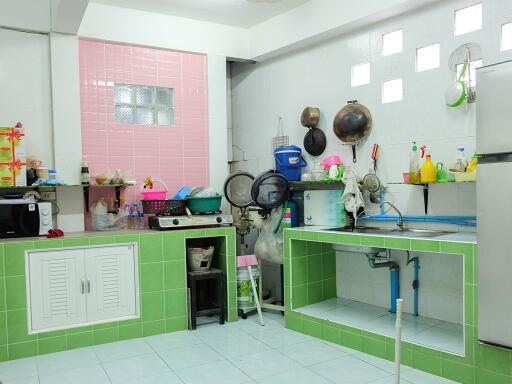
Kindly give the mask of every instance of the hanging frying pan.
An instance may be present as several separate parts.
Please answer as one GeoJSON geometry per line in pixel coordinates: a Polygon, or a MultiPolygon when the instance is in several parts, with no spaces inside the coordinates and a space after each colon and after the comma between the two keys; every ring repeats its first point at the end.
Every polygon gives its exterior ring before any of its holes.
{"type": "Polygon", "coordinates": [[[271,210],[280,206],[284,205],[288,198],[289,194],[289,182],[284,175],[277,171],[271,170],[256,177],[252,185],[251,192],[251,196],[253,201],[266,212],[270,212],[271,210]]]}
{"type": "Polygon", "coordinates": [[[354,164],[357,160],[356,155],[356,143],[361,140],[369,136],[372,128],[372,117],[370,112],[367,107],[357,102],[357,100],[348,101],[348,104],[341,109],[336,115],[333,122],[333,129],[336,136],[344,142],[352,145],[353,160],[354,164]]]}
{"type": "Polygon", "coordinates": [[[306,107],[303,111],[301,117],[301,122],[302,126],[308,128],[308,132],[304,138],[303,144],[306,151],[313,156],[317,156],[321,155],[324,151],[326,147],[326,138],[325,133],[320,129],[316,127],[318,123],[320,118],[320,111],[318,108],[310,107],[306,107]]]}

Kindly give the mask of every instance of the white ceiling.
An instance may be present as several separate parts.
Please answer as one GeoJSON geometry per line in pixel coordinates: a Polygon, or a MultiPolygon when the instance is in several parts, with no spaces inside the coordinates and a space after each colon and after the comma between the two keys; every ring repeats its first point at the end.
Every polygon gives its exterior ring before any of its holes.
{"type": "Polygon", "coordinates": [[[247,28],[262,22],[299,6],[310,0],[91,0],[103,4],[136,9],[153,12],[217,23],[247,28]]]}

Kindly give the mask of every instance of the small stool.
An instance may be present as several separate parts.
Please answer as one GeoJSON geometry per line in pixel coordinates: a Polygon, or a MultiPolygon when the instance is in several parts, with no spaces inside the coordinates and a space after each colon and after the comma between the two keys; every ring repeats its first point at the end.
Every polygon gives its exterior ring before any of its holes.
{"type": "Polygon", "coordinates": [[[217,269],[211,268],[211,270],[203,272],[195,272],[187,271],[187,285],[190,290],[190,316],[191,320],[190,329],[196,329],[196,319],[198,316],[211,315],[219,315],[219,324],[224,324],[225,320],[224,316],[225,310],[225,300],[224,277],[223,271],[217,269]],[[217,289],[216,306],[209,308],[197,310],[197,297],[198,293],[197,284],[198,281],[205,281],[208,280],[215,280],[217,289]]]}

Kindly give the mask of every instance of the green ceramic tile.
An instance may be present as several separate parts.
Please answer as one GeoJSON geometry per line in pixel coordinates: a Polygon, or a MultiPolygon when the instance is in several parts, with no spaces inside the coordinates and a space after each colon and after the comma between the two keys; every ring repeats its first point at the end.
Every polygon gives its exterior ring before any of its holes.
{"type": "Polygon", "coordinates": [[[285,327],[292,330],[299,332],[303,332],[303,320],[301,315],[295,312],[291,311],[286,313],[285,320],[285,327]]]}
{"type": "Polygon", "coordinates": [[[119,326],[119,340],[124,340],[142,337],[142,323],[137,323],[139,324],[134,324],[119,326]]]}
{"type": "Polygon", "coordinates": [[[187,317],[183,316],[181,317],[173,318],[169,318],[165,320],[166,328],[166,332],[171,332],[185,330],[188,328],[188,324],[187,317]]]}
{"type": "Polygon", "coordinates": [[[7,361],[9,359],[8,354],[8,347],[5,345],[1,345],[0,348],[0,362],[7,361]]]}
{"type": "Polygon", "coordinates": [[[512,375],[512,351],[507,350],[488,346],[482,344],[478,344],[477,346],[475,359],[476,367],[492,371],[496,373],[505,375],[510,376],[512,375]]]}
{"type": "Polygon", "coordinates": [[[165,291],[165,318],[170,318],[186,316],[187,312],[187,296],[186,289],[177,289],[165,291]]]}
{"type": "Polygon", "coordinates": [[[115,238],[114,236],[98,236],[96,237],[91,237],[90,240],[90,245],[97,245],[114,244],[116,243],[115,238]]]}
{"type": "Polygon", "coordinates": [[[369,354],[382,358],[386,358],[386,347],[385,338],[377,335],[370,337],[363,335],[362,340],[362,351],[369,354]]]}
{"type": "Polygon", "coordinates": [[[140,276],[141,292],[143,293],[159,291],[163,291],[164,279],[164,269],[163,262],[157,262],[159,263],[140,264],[140,276]]]}
{"type": "Polygon", "coordinates": [[[332,298],[336,298],[337,294],[336,278],[331,278],[322,281],[323,289],[323,295],[322,299],[325,300],[332,298]]]}
{"type": "Polygon", "coordinates": [[[12,344],[8,345],[8,356],[10,360],[18,359],[23,358],[29,357],[37,355],[38,350],[37,341],[32,341],[28,342],[24,342],[12,344]]]}
{"type": "Polygon", "coordinates": [[[307,242],[304,241],[294,240],[291,243],[291,258],[307,256],[307,242]]]}
{"type": "Polygon", "coordinates": [[[5,272],[5,276],[15,276],[24,275],[25,265],[25,251],[34,248],[34,242],[25,242],[21,243],[9,243],[4,245],[4,256],[5,272]]]}
{"type": "Polygon", "coordinates": [[[385,241],[385,246],[386,248],[407,250],[411,249],[411,240],[407,239],[391,238],[387,238],[386,236],[385,241]]]}
{"type": "Polygon", "coordinates": [[[473,366],[460,364],[454,362],[443,360],[442,365],[442,376],[448,379],[456,381],[465,384],[474,384],[474,370],[473,366]]]}
{"type": "Polygon", "coordinates": [[[38,340],[38,354],[44,354],[58,352],[63,351],[67,349],[67,341],[66,336],[59,336],[61,337],[50,338],[48,339],[38,340]]]}
{"type": "Polygon", "coordinates": [[[323,279],[335,278],[336,276],[336,253],[334,252],[331,252],[327,253],[323,253],[321,257],[322,259],[322,265],[323,279]]]}
{"type": "Polygon", "coordinates": [[[412,353],[412,366],[417,369],[431,373],[439,376],[441,373],[442,360],[441,357],[440,352],[418,346],[414,346],[412,353]]]}
{"type": "Polygon", "coordinates": [[[341,233],[322,233],[319,240],[329,243],[338,244],[342,244],[361,245],[361,237],[360,235],[341,233]]]}
{"type": "Polygon", "coordinates": [[[291,305],[293,309],[302,307],[308,304],[307,289],[307,285],[302,285],[300,286],[293,286],[291,290],[292,297],[292,301],[291,305]]]}
{"type": "Polygon", "coordinates": [[[135,234],[131,234],[129,235],[115,236],[115,242],[119,244],[120,243],[137,243],[138,245],[140,238],[140,236],[135,234]]]}
{"type": "Polygon", "coordinates": [[[322,334],[322,327],[321,323],[306,319],[304,319],[303,322],[303,330],[302,332],[313,337],[317,338],[321,338],[322,334]]]}
{"type": "Polygon", "coordinates": [[[26,308],[26,282],[24,276],[17,276],[15,277],[9,277],[5,278],[6,304],[7,310],[12,310],[26,308]]]}
{"type": "Polygon", "coordinates": [[[226,235],[226,231],[225,228],[219,227],[221,228],[207,228],[205,231],[207,237],[223,237],[226,235]]]}
{"type": "Polygon", "coordinates": [[[67,335],[67,343],[68,349],[82,348],[94,345],[94,340],[93,333],[94,332],[90,331],[88,332],[78,333],[70,335],[67,335]]]}
{"type": "Polygon", "coordinates": [[[291,280],[291,284],[295,286],[298,285],[303,285],[307,283],[308,271],[308,256],[304,257],[299,257],[291,259],[292,276],[291,280]]]}
{"type": "Polygon", "coordinates": [[[473,251],[473,281],[476,286],[478,283],[478,247],[475,245],[474,244],[473,251]]]}
{"type": "Polygon", "coordinates": [[[7,311],[7,326],[8,342],[9,344],[14,343],[28,341],[36,340],[38,335],[28,335],[27,324],[27,311],[24,309],[21,310],[17,310],[7,311]]]}
{"type": "Polygon", "coordinates": [[[78,334],[76,333],[92,332],[93,328],[92,326],[84,326],[80,327],[72,328],[66,330],[66,334],[69,335],[78,334]]]}
{"type": "Polygon", "coordinates": [[[319,282],[323,279],[322,264],[322,255],[307,256],[307,283],[319,282]]]}
{"type": "Polygon", "coordinates": [[[308,284],[308,304],[311,304],[319,302],[323,300],[323,285],[322,281],[318,282],[308,284]]]}
{"type": "Polygon", "coordinates": [[[468,325],[473,325],[474,323],[473,310],[475,291],[475,286],[469,284],[465,284],[464,287],[464,299],[465,307],[464,305],[465,317],[464,322],[468,325]]]}
{"type": "Polygon", "coordinates": [[[2,244],[0,244],[0,277],[4,277],[5,276],[4,259],[4,245],[2,244]]]}
{"type": "Polygon", "coordinates": [[[0,312],[0,345],[6,345],[7,343],[7,335],[6,331],[7,321],[7,316],[6,312],[0,312]]]}
{"type": "Polygon", "coordinates": [[[473,253],[473,244],[464,243],[448,242],[440,242],[440,248],[441,252],[445,253],[460,254],[468,254],[472,255],[473,253]]]}
{"type": "Polygon", "coordinates": [[[66,334],[66,330],[57,330],[59,331],[54,331],[39,333],[37,335],[38,340],[42,340],[51,338],[55,338],[61,336],[65,336],[66,334]]]}
{"type": "Polygon", "coordinates": [[[362,236],[360,237],[361,243],[361,245],[364,245],[376,247],[384,247],[385,245],[385,237],[375,236],[362,236]]]}
{"type": "Polygon", "coordinates": [[[302,240],[311,241],[318,241],[319,237],[319,235],[317,232],[311,231],[301,231],[300,233],[300,237],[302,240]]]}
{"type": "Polygon", "coordinates": [[[160,233],[156,233],[152,234],[140,234],[140,262],[143,263],[158,262],[163,261],[163,235],[160,233]]]}
{"type": "Polygon", "coordinates": [[[85,237],[81,238],[68,238],[70,239],[65,238],[61,241],[63,241],[63,247],[81,247],[88,246],[89,244],[89,239],[88,237],[85,237]]]}
{"type": "Polygon", "coordinates": [[[165,325],[165,320],[157,320],[159,321],[155,321],[145,322],[142,324],[143,334],[144,337],[164,333],[166,332],[165,325]]]}
{"type": "Polygon", "coordinates": [[[183,230],[183,235],[186,239],[193,238],[202,238],[206,236],[206,231],[203,229],[189,229],[187,230],[183,230]]]}
{"type": "Polygon", "coordinates": [[[62,239],[46,239],[42,238],[34,242],[34,248],[37,249],[57,249],[62,248],[63,244],[63,243],[62,239]]]}
{"type": "Polygon", "coordinates": [[[324,324],[322,324],[322,331],[321,338],[326,341],[337,344],[341,343],[340,342],[341,336],[341,332],[339,328],[331,326],[324,324]]]}
{"type": "Polygon", "coordinates": [[[285,259],[283,264],[284,270],[284,277],[283,275],[284,285],[286,287],[290,287],[291,285],[291,280],[292,274],[291,269],[292,259],[285,259]]]}
{"type": "Polygon", "coordinates": [[[113,327],[115,328],[111,328],[96,330],[93,331],[93,340],[95,345],[107,343],[117,341],[119,340],[119,327],[113,327]]]}
{"type": "Polygon", "coordinates": [[[439,252],[440,250],[440,244],[438,241],[428,240],[411,240],[411,249],[415,251],[432,252],[439,252]]]}
{"type": "Polygon", "coordinates": [[[179,232],[165,232],[163,235],[163,253],[164,261],[179,260],[183,260],[185,257],[185,246],[183,234],[179,232]]]}
{"type": "Polygon", "coordinates": [[[5,279],[0,277],[0,311],[5,311],[6,309],[6,304],[5,299],[6,301],[5,288],[5,279]]]}
{"type": "Polygon", "coordinates": [[[469,284],[473,284],[477,281],[474,278],[475,271],[474,258],[473,254],[469,253],[464,256],[464,283],[469,284]]]}
{"type": "Polygon", "coordinates": [[[142,294],[142,321],[149,321],[160,320],[164,318],[164,291],[155,292],[145,293],[142,294]]]}
{"type": "Polygon", "coordinates": [[[92,329],[93,331],[106,329],[118,327],[118,322],[107,322],[109,323],[96,324],[92,326],[92,329]]]}
{"type": "Polygon", "coordinates": [[[475,384],[511,384],[511,379],[509,376],[500,374],[495,372],[483,369],[475,368],[475,384]]]}
{"type": "Polygon", "coordinates": [[[313,241],[308,241],[307,244],[307,251],[308,255],[320,255],[322,252],[322,243],[313,241]]]}
{"type": "Polygon", "coordinates": [[[167,290],[171,289],[182,288],[186,286],[186,264],[184,260],[178,261],[171,261],[163,263],[164,269],[164,289],[167,290]]]}
{"type": "Polygon", "coordinates": [[[340,344],[346,347],[356,350],[361,351],[363,346],[363,343],[361,333],[358,331],[353,330],[355,331],[340,330],[340,344]]]}

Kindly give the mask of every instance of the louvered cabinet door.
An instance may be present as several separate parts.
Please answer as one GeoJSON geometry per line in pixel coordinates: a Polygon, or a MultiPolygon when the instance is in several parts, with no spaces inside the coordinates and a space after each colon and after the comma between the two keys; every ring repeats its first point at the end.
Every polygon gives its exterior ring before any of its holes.
{"type": "Polygon", "coordinates": [[[86,309],[84,297],[82,293],[84,277],[84,259],[85,251],[80,249],[72,250],[40,251],[30,251],[28,258],[29,273],[28,280],[30,299],[29,303],[31,330],[35,333],[41,330],[64,327],[82,323],[86,321],[86,309]]]}
{"type": "Polygon", "coordinates": [[[132,318],[138,315],[136,295],[137,295],[136,278],[137,270],[135,260],[135,250],[133,246],[111,246],[86,249],[85,266],[87,279],[86,286],[87,321],[92,322],[109,319],[132,318]]]}

